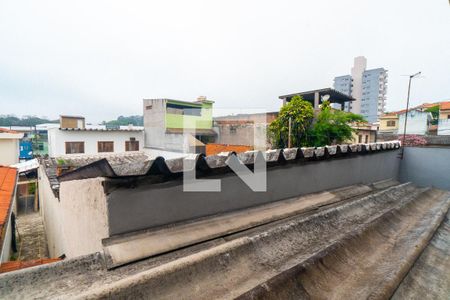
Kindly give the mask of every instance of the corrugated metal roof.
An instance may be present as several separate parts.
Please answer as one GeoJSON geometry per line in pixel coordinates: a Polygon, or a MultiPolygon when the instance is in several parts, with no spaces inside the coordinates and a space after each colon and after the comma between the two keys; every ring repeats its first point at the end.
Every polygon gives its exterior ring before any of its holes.
{"type": "Polygon", "coordinates": [[[58,177],[58,181],[65,181],[90,178],[101,177],[141,176],[146,175],[168,175],[167,179],[178,177],[183,171],[190,171],[194,169],[205,172],[228,168],[227,162],[232,155],[236,155],[244,165],[253,165],[256,156],[262,155],[269,166],[280,165],[287,162],[292,162],[304,160],[309,161],[331,159],[339,157],[369,153],[379,151],[394,149],[398,149],[401,144],[397,141],[391,141],[389,142],[384,142],[364,144],[337,145],[321,147],[292,148],[268,150],[264,152],[256,151],[249,151],[236,154],[232,152],[225,152],[210,156],[205,156],[202,154],[190,154],[184,158],[166,159],[160,157],[152,158],[144,154],[140,156],[124,156],[113,159],[108,157],[104,158],[99,158],[95,161],[90,161],[77,169],[66,173],[58,177]],[[169,175],[177,175],[172,177],[169,175]]]}
{"type": "Polygon", "coordinates": [[[4,231],[8,222],[14,193],[15,191],[17,176],[17,169],[10,167],[0,166],[0,235],[0,245],[2,245],[5,232],[4,231]]]}

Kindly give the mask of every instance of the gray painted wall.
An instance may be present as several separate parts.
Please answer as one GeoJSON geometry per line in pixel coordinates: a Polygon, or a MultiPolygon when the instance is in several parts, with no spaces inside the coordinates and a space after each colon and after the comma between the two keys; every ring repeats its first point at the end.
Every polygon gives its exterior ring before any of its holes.
{"type": "Polygon", "coordinates": [[[267,176],[268,188],[267,192],[253,192],[234,174],[222,177],[222,192],[183,192],[182,181],[175,181],[158,184],[141,184],[134,188],[118,187],[110,189],[107,199],[108,205],[108,214],[110,235],[124,233],[168,224],[201,217],[240,209],[310,193],[318,192],[359,183],[370,183],[390,178],[397,179],[399,167],[398,150],[392,150],[345,158],[306,163],[300,163],[280,166],[269,168],[267,176]]]}
{"type": "Polygon", "coordinates": [[[406,147],[405,150],[404,160],[401,161],[399,179],[403,182],[410,181],[419,186],[434,186],[441,189],[450,190],[450,148],[426,147],[406,147]]]}

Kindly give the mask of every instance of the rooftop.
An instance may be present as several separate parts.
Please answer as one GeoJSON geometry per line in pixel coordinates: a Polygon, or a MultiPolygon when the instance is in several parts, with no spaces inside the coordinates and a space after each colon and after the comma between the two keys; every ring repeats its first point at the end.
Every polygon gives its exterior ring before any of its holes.
{"type": "Polygon", "coordinates": [[[110,253],[105,251],[41,266],[0,275],[0,297],[5,298],[110,298],[112,294],[116,298],[191,299],[240,298],[245,299],[305,299],[314,298],[327,299],[333,296],[347,299],[356,294],[361,298],[422,299],[426,298],[443,299],[448,295],[449,272],[448,247],[450,239],[448,207],[450,203],[450,193],[432,188],[418,188],[409,183],[400,184],[394,181],[385,181],[364,185],[350,186],[243,210],[169,228],[158,234],[154,232],[142,233],[138,240],[127,236],[123,242],[129,251],[147,237],[151,242],[147,249],[163,246],[193,234],[209,232],[219,228],[225,232],[228,226],[239,226],[239,232],[214,236],[209,240],[108,269],[110,253]]]}
{"type": "Polygon", "coordinates": [[[0,235],[0,245],[3,245],[3,240],[10,213],[16,186],[17,174],[17,169],[12,167],[0,166],[0,235]]]}
{"type": "Polygon", "coordinates": [[[13,130],[2,127],[0,127],[0,133],[6,133],[17,134],[20,132],[13,130]]]}
{"type": "Polygon", "coordinates": [[[450,110],[450,101],[445,101],[447,102],[441,102],[440,105],[440,109],[443,110],[450,110]]]}
{"type": "Polygon", "coordinates": [[[332,103],[342,103],[350,101],[355,101],[355,99],[350,96],[349,96],[334,89],[330,88],[322,88],[324,89],[320,89],[302,92],[295,93],[281,96],[279,96],[279,99],[285,99],[288,101],[290,101],[292,97],[297,95],[302,97],[304,100],[312,102],[314,101],[315,93],[319,93],[319,99],[323,96],[328,95],[330,96],[329,101],[332,103]]]}

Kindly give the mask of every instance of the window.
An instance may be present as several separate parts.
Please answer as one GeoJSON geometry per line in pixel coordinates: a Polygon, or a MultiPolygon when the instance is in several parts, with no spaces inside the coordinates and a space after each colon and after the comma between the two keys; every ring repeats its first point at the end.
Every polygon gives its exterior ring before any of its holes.
{"type": "Polygon", "coordinates": [[[114,152],[114,142],[112,141],[98,141],[97,146],[99,154],[101,152],[114,152]]]}
{"type": "Polygon", "coordinates": [[[448,114],[447,119],[450,119],[450,115],[449,116],[448,114]]]}
{"type": "Polygon", "coordinates": [[[362,141],[362,135],[358,135],[358,143],[361,143],[362,141]]]}
{"type": "Polygon", "coordinates": [[[84,153],[84,142],[65,142],[65,146],[66,154],[73,154],[80,153],[84,153]]]}
{"type": "Polygon", "coordinates": [[[388,120],[387,123],[387,127],[392,127],[396,126],[396,121],[394,120],[388,120]]]}
{"type": "Polygon", "coordinates": [[[125,144],[125,151],[139,151],[139,141],[134,140],[134,138],[130,138],[130,141],[126,141],[125,144]]]}
{"type": "Polygon", "coordinates": [[[368,137],[370,136],[366,135],[365,136],[365,142],[367,145],[368,141],[368,137]]]}
{"type": "Polygon", "coordinates": [[[152,105],[147,105],[146,108],[146,110],[151,110],[152,109],[152,105]]]}
{"type": "Polygon", "coordinates": [[[238,129],[234,126],[230,126],[230,134],[236,134],[237,130],[238,129]]]}

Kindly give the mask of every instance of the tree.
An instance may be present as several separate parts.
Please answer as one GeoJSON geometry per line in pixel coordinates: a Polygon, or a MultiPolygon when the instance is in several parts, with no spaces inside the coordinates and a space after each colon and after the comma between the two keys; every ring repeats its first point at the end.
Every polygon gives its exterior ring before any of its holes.
{"type": "Polygon", "coordinates": [[[284,148],[288,146],[289,124],[289,119],[291,119],[291,145],[294,147],[299,147],[307,141],[307,134],[312,122],[314,116],[313,107],[309,102],[305,101],[299,96],[294,96],[289,103],[288,103],[281,108],[278,118],[269,125],[269,133],[273,146],[279,148],[284,148]]]}
{"type": "Polygon", "coordinates": [[[366,122],[362,116],[360,115],[333,109],[328,101],[322,102],[321,110],[310,130],[308,144],[311,146],[321,146],[341,143],[352,138],[352,133],[356,131],[350,127],[351,123],[366,122]]]}
{"type": "Polygon", "coordinates": [[[50,120],[44,117],[40,118],[35,116],[24,116],[21,118],[19,118],[13,115],[0,115],[0,126],[34,126],[39,124],[48,123],[57,123],[60,121],[58,120],[50,120]]]}
{"type": "Polygon", "coordinates": [[[438,124],[440,108],[439,105],[435,105],[437,106],[430,107],[425,110],[426,112],[430,112],[432,115],[432,119],[431,123],[432,125],[436,125],[438,124]]]}
{"type": "Polygon", "coordinates": [[[125,126],[131,124],[135,126],[143,126],[143,117],[139,115],[135,115],[133,116],[119,116],[116,120],[106,121],[108,122],[104,121],[101,123],[104,125],[114,125],[121,126],[119,125],[125,126]]]}

